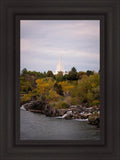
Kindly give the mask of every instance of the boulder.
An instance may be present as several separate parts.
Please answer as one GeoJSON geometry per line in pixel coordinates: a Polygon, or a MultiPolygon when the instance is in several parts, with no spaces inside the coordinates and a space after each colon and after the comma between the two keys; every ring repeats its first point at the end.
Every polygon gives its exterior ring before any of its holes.
{"type": "Polygon", "coordinates": [[[45,102],[37,101],[32,101],[29,103],[24,104],[24,108],[27,110],[31,109],[36,110],[42,110],[44,108],[45,104],[45,102]]]}
{"type": "Polygon", "coordinates": [[[100,117],[94,116],[89,116],[88,119],[88,123],[93,125],[97,125],[95,126],[100,127],[100,117]]]}
{"type": "Polygon", "coordinates": [[[67,109],[56,109],[56,116],[63,116],[67,111],[67,109]]]}
{"type": "Polygon", "coordinates": [[[68,115],[63,119],[72,119],[72,115],[68,115]]]}
{"type": "Polygon", "coordinates": [[[72,119],[73,115],[72,111],[67,111],[62,117],[62,118],[67,119],[72,119]]]}
{"type": "Polygon", "coordinates": [[[22,107],[29,111],[36,112],[37,112],[47,115],[45,116],[55,117],[60,116],[65,119],[87,119],[88,117],[88,123],[93,125],[97,125],[99,128],[100,124],[100,106],[95,106],[87,108],[86,106],[78,105],[72,105],[68,108],[64,109],[56,109],[49,104],[43,101],[32,101],[29,103],[25,103],[27,104],[22,105],[22,107]]]}

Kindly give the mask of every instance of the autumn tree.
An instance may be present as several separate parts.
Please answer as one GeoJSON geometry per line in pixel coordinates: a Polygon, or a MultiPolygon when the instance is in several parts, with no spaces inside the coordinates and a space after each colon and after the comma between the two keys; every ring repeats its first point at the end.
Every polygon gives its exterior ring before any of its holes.
{"type": "Polygon", "coordinates": [[[63,93],[62,86],[56,82],[54,85],[54,89],[59,95],[63,95],[63,93]]]}
{"type": "Polygon", "coordinates": [[[100,95],[100,78],[98,73],[94,73],[96,74],[91,75],[88,77],[87,75],[85,76],[80,80],[78,80],[78,84],[77,86],[73,88],[72,93],[71,91],[72,100],[78,104],[87,103],[88,103],[90,107],[91,105],[95,104],[96,101],[98,105],[99,101],[100,95]]]}
{"type": "Polygon", "coordinates": [[[54,90],[55,80],[54,80],[51,78],[47,78],[43,79],[40,79],[36,80],[37,85],[36,92],[39,96],[40,98],[41,96],[41,100],[51,100],[55,98],[59,97],[57,94],[56,90],[54,90]]]}
{"type": "Polygon", "coordinates": [[[73,85],[67,81],[63,81],[58,83],[58,84],[62,86],[62,89],[65,94],[69,94],[71,91],[71,89],[75,86],[73,85]]]}

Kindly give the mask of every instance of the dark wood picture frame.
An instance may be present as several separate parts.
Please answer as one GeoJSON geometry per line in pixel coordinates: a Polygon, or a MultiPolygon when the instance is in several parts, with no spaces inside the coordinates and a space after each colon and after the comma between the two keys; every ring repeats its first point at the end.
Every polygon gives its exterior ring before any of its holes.
{"type": "Polygon", "coordinates": [[[68,159],[73,160],[120,160],[120,120],[119,116],[120,112],[120,102],[119,98],[120,94],[120,68],[119,64],[120,56],[119,49],[120,39],[120,0],[78,0],[55,1],[41,0],[26,0],[22,1],[18,0],[1,0],[0,17],[0,61],[0,104],[0,159],[3,160],[42,160],[64,160],[68,159]],[[33,141],[20,141],[19,138],[20,119],[19,112],[19,90],[20,86],[19,82],[20,68],[20,20],[23,19],[51,19],[55,20],[60,19],[99,19],[100,21],[100,58],[100,79],[101,95],[100,99],[101,103],[101,137],[100,141],[33,141]]]}

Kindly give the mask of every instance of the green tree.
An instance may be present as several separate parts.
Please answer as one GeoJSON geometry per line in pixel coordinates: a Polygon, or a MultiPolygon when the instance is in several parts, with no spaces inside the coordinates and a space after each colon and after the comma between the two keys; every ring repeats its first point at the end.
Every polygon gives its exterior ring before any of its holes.
{"type": "Polygon", "coordinates": [[[59,71],[57,75],[62,75],[63,77],[63,72],[61,71],[59,71]]]}
{"type": "Polygon", "coordinates": [[[43,74],[45,78],[47,75],[47,73],[45,72],[43,74]]]}
{"type": "Polygon", "coordinates": [[[63,77],[64,80],[68,80],[68,74],[65,74],[63,77]]]}
{"type": "Polygon", "coordinates": [[[57,82],[63,81],[64,79],[63,75],[61,74],[59,74],[55,76],[57,82]]]}
{"type": "Polygon", "coordinates": [[[75,67],[72,67],[72,68],[67,77],[68,80],[78,80],[77,73],[77,71],[75,67]]]}
{"type": "Polygon", "coordinates": [[[70,71],[67,78],[69,79],[67,80],[78,80],[77,73],[72,71],[70,71]]]}
{"type": "Polygon", "coordinates": [[[82,79],[83,77],[86,73],[82,71],[80,71],[80,73],[79,71],[77,75],[78,79],[82,79]]]}
{"type": "Polygon", "coordinates": [[[25,67],[22,71],[22,75],[23,75],[27,74],[27,69],[25,67]]]}
{"type": "Polygon", "coordinates": [[[88,77],[89,76],[94,74],[94,71],[89,70],[88,69],[86,73],[88,77]]]}
{"type": "Polygon", "coordinates": [[[77,73],[77,71],[75,67],[72,67],[71,71],[75,73],[77,73]]]}
{"type": "Polygon", "coordinates": [[[48,77],[53,77],[54,79],[54,75],[53,72],[49,70],[46,75],[48,77]]]}

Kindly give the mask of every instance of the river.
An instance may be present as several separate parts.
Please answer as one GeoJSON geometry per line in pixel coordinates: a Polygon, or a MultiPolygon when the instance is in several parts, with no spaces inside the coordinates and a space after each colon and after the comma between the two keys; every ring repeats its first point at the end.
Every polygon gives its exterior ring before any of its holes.
{"type": "Polygon", "coordinates": [[[100,129],[96,128],[96,126],[90,125],[85,122],[86,121],[73,120],[69,120],[61,119],[53,117],[48,117],[44,115],[39,113],[35,113],[23,110],[20,110],[20,139],[23,140],[99,140],[100,138],[100,129]]]}

